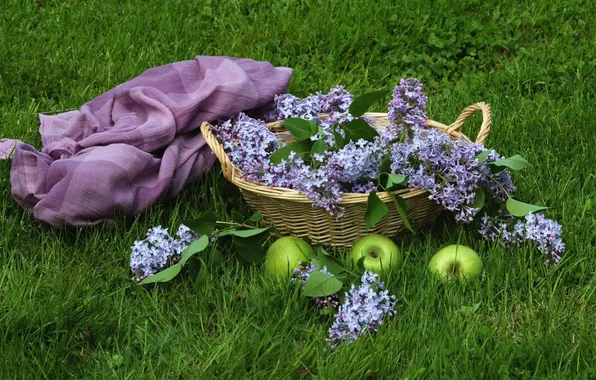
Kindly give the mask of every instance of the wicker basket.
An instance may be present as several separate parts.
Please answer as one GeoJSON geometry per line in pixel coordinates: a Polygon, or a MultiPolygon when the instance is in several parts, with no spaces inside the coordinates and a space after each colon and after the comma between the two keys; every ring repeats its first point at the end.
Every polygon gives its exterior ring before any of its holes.
{"type": "MultiPolygon", "coordinates": [[[[246,201],[253,211],[261,213],[265,224],[273,225],[280,234],[289,234],[309,239],[311,242],[343,247],[351,246],[356,240],[366,234],[364,219],[367,206],[368,194],[352,193],[344,193],[340,205],[345,208],[344,216],[338,221],[324,210],[312,208],[312,202],[304,194],[295,190],[268,186],[243,180],[239,169],[232,164],[222,146],[211,132],[212,125],[206,122],[201,125],[201,132],[220,162],[225,178],[238,187],[246,201]]],[[[406,200],[408,219],[416,232],[432,224],[443,209],[428,198],[428,192],[420,189],[404,189],[393,192],[406,200]]],[[[483,120],[476,142],[483,143],[489,133],[491,124],[490,107],[485,103],[477,103],[464,109],[456,121],[449,126],[429,119],[428,126],[443,131],[454,138],[463,138],[470,141],[461,131],[464,121],[476,111],[482,111],[483,120]]],[[[389,206],[390,214],[367,232],[378,233],[393,238],[406,231],[401,218],[394,206],[389,192],[378,192],[379,198],[389,206]]],[[[279,140],[287,142],[292,141],[292,136],[277,122],[267,124],[269,128],[276,133],[279,140]]],[[[388,125],[387,113],[368,113],[364,115],[372,119],[376,128],[383,129],[388,125]]]]}

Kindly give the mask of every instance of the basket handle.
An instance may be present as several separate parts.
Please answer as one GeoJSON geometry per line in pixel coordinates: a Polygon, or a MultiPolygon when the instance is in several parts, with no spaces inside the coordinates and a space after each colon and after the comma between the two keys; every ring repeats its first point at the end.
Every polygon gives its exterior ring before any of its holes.
{"type": "Polygon", "coordinates": [[[490,108],[489,104],[483,102],[479,102],[472,105],[464,109],[460,115],[454,123],[450,125],[446,131],[449,134],[455,131],[459,133],[461,132],[461,129],[466,119],[471,115],[477,111],[482,111],[482,115],[483,119],[478,135],[475,142],[481,144],[486,140],[487,136],[491,129],[491,117],[490,108]]]}
{"type": "Polygon", "coordinates": [[[219,160],[225,178],[230,181],[234,180],[235,174],[235,167],[231,162],[228,156],[225,152],[222,144],[219,143],[211,131],[212,125],[208,122],[203,122],[200,128],[203,136],[207,144],[219,160]]]}

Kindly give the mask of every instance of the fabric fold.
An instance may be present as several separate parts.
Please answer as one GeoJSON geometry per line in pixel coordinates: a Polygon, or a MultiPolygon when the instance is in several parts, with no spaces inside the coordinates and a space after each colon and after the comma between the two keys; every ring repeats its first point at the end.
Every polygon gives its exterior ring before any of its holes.
{"type": "Polygon", "coordinates": [[[55,226],[88,226],[112,221],[117,214],[136,215],[163,197],[172,197],[178,194],[186,183],[195,179],[214,164],[216,159],[198,131],[202,122],[233,116],[239,112],[259,109],[270,103],[275,95],[286,92],[292,73],[291,68],[275,67],[269,63],[239,58],[199,56],[193,60],[178,62],[151,69],[137,77],[112,89],[83,105],[80,110],[54,115],[40,115],[40,131],[43,147],[40,152],[30,145],[13,140],[0,140],[0,158],[6,158],[13,152],[11,174],[12,195],[18,203],[30,211],[36,219],[55,226]]]}

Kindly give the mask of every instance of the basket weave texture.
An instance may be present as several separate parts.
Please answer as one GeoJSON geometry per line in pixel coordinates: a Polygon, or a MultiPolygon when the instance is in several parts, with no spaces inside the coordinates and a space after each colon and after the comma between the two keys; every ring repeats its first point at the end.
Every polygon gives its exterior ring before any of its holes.
{"type": "MultiPolygon", "coordinates": [[[[376,233],[395,238],[407,231],[401,217],[393,204],[391,194],[397,194],[406,200],[407,217],[416,232],[432,224],[442,210],[440,206],[428,199],[428,191],[413,188],[403,189],[392,192],[378,192],[379,199],[388,205],[389,213],[386,217],[367,232],[365,227],[364,218],[367,207],[368,194],[352,193],[343,193],[340,205],[345,209],[344,216],[338,220],[328,214],[325,210],[313,208],[312,203],[305,194],[291,189],[272,187],[242,179],[241,171],[232,164],[223,147],[211,132],[212,125],[206,122],[201,125],[201,131],[207,143],[218,158],[225,178],[238,187],[244,198],[252,210],[263,215],[263,223],[274,226],[278,233],[285,235],[293,235],[309,239],[313,243],[319,243],[342,247],[349,247],[362,236],[372,233],[376,233]]],[[[440,130],[456,139],[463,138],[470,141],[460,130],[467,118],[476,111],[481,111],[483,118],[479,133],[475,141],[480,144],[484,142],[491,128],[490,105],[480,102],[465,108],[455,122],[449,126],[433,120],[428,120],[428,126],[440,130]]],[[[285,142],[293,141],[292,136],[277,122],[266,124],[276,135],[279,140],[285,142]]],[[[388,124],[387,113],[366,113],[365,116],[373,120],[373,126],[378,129],[384,129],[388,124]]]]}

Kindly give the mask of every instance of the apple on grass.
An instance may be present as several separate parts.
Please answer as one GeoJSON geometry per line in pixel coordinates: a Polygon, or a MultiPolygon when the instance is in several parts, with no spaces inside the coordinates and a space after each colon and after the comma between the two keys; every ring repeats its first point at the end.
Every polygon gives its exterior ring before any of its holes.
{"type": "Polygon", "coordinates": [[[311,259],[316,257],[316,254],[311,246],[303,239],[293,236],[286,236],[278,239],[270,246],[266,253],[264,268],[267,274],[274,275],[279,275],[287,277],[291,277],[294,273],[294,269],[299,267],[299,262],[308,263],[311,259]]]}
{"type": "Polygon", "coordinates": [[[446,281],[455,280],[459,280],[467,283],[477,278],[483,270],[483,264],[479,255],[469,247],[461,245],[449,245],[438,251],[431,259],[428,265],[430,270],[442,279],[446,281]]]}
{"type": "Polygon", "coordinates": [[[403,264],[403,257],[396,244],[390,239],[382,235],[376,234],[372,234],[363,237],[355,243],[351,251],[351,257],[356,266],[361,259],[365,270],[369,270],[378,273],[398,268],[403,264]]]}

